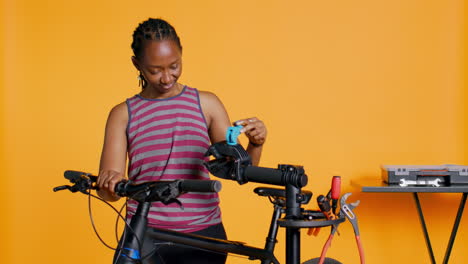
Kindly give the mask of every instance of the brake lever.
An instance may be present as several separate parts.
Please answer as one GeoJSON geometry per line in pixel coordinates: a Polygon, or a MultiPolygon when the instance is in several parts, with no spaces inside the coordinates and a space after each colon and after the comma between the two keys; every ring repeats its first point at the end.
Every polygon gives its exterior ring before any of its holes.
{"type": "Polygon", "coordinates": [[[67,189],[71,191],[72,186],[68,185],[61,185],[63,186],[58,186],[53,188],[54,193],[55,192],[64,190],[68,190],[67,189]]]}
{"type": "Polygon", "coordinates": [[[64,185],[53,188],[54,193],[55,192],[68,189],[70,192],[74,193],[79,191],[80,192],[84,194],[89,194],[91,189],[99,189],[94,185],[92,180],[88,177],[79,177],[81,178],[74,179],[70,179],[70,181],[75,184],[71,186],[69,185],[64,185]]]}

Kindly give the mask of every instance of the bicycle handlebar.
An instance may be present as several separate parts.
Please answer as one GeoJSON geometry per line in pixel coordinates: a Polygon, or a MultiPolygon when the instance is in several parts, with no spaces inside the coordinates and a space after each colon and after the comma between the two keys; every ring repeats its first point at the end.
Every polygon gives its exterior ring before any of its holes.
{"type": "Polygon", "coordinates": [[[138,184],[133,184],[129,181],[123,181],[118,183],[115,188],[115,192],[122,197],[128,197],[152,188],[156,188],[160,186],[166,186],[169,184],[176,184],[178,191],[183,193],[188,192],[219,192],[221,189],[221,182],[214,180],[177,180],[173,181],[156,181],[138,184]]]}
{"type": "Polygon", "coordinates": [[[279,165],[277,169],[252,166],[251,159],[249,155],[246,151],[240,144],[230,145],[225,140],[211,145],[205,155],[206,156],[214,156],[215,159],[213,159],[204,163],[205,167],[215,176],[220,178],[227,179],[236,180],[240,185],[249,182],[253,182],[284,186],[290,185],[301,188],[307,185],[308,179],[302,166],[288,165],[279,165]]]}
{"type": "Polygon", "coordinates": [[[64,173],[64,177],[74,183],[79,180],[84,176],[86,176],[90,178],[92,182],[96,182],[97,180],[97,176],[94,176],[89,173],[87,173],[79,171],[70,170],[66,170],[64,173]]]}
{"type": "MultiPolygon", "coordinates": [[[[154,181],[137,184],[125,180],[116,184],[115,191],[120,197],[128,197],[139,200],[164,201],[167,199],[175,198],[182,193],[189,192],[219,192],[222,186],[220,182],[215,180],[185,180],[163,181],[154,181]]],[[[73,186],[61,186],[54,188],[54,191],[68,189],[73,192],[79,191],[85,193],[89,190],[93,189],[97,190],[98,188],[95,184],[97,180],[97,176],[87,173],[78,171],[68,170],[64,172],[64,177],[74,184],[73,186]]]]}
{"type": "Polygon", "coordinates": [[[244,178],[248,181],[260,183],[276,185],[283,186],[290,184],[297,187],[303,187],[307,185],[308,179],[301,167],[286,165],[282,168],[281,164],[279,169],[250,166],[244,167],[244,178]]]}
{"type": "Polygon", "coordinates": [[[214,180],[180,180],[180,185],[179,187],[182,192],[218,192],[221,190],[222,186],[220,181],[214,180]]]}

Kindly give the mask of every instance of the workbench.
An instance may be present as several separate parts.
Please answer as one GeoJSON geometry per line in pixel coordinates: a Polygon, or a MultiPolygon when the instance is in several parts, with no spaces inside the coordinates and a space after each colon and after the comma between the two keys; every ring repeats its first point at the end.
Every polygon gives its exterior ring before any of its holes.
{"type": "Polygon", "coordinates": [[[419,198],[418,193],[461,193],[461,198],[459,206],[445,254],[442,264],[447,264],[450,256],[457,232],[463,213],[468,193],[468,185],[448,186],[433,187],[419,186],[413,186],[401,187],[398,185],[390,185],[380,180],[376,180],[374,181],[352,181],[352,185],[362,188],[362,192],[377,193],[412,193],[417,209],[424,235],[426,244],[432,264],[436,264],[433,251],[427,229],[422,209],[419,198]]]}

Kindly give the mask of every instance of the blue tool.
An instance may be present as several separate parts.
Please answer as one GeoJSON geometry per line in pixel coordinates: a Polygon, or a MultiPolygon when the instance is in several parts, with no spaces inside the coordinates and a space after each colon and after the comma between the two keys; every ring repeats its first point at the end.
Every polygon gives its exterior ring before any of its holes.
{"type": "Polygon", "coordinates": [[[235,126],[229,127],[226,133],[226,140],[228,145],[234,145],[238,144],[237,141],[238,136],[241,134],[240,130],[244,127],[241,125],[237,125],[239,126],[235,126]]]}

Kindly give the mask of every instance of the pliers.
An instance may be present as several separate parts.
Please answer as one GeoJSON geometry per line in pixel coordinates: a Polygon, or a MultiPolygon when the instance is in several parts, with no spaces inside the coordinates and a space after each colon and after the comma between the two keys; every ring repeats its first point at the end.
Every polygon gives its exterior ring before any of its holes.
{"type": "Polygon", "coordinates": [[[319,260],[318,264],[323,264],[325,260],[326,253],[328,249],[331,245],[331,242],[334,236],[334,235],[337,231],[337,227],[334,225],[332,225],[331,233],[330,234],[322,250],[321,255],[319,259],[319,260]]]}
{"type": "Polygon", "coordinates": [[[357,216],[354,214],[353,209],[355,208],[359,205],[360,201],[359,200],[353,203],[346,203],[347,198],[352,194],[350,193],[346,193],[341,197],[340,202],[340,216],[345,216],[351,223],[353,227],[358,248],[360,257],[360,262],[361,264],[365,264],[364,252],[360,238],[359,228],[357,222],[357,216]]]}
{"type": "MultiPolygon", "coordinates": [[[[357,207],[360,202],[359,200],[355,202],[350,204],[346,203],[347,198],[352,194],[350,193],[346,193],[341,197],[340,202],[340,209],[339,218],[346,217],[351,223],[353,227],[358,248],[359,249],[360,261],[361,264],[365,264],[364,254],[362,244],[360,240],[360,236],[359,229],[357,222],[357,217],[352,210],[357,207]]],[[[318,263],[323,264],[325,260],[325,256],[327,251],[330,246],[335,233],[337,232],[337,227],[333,224],[331,232],[322,250],[321,256],[318,263]]]]}

